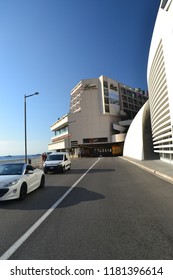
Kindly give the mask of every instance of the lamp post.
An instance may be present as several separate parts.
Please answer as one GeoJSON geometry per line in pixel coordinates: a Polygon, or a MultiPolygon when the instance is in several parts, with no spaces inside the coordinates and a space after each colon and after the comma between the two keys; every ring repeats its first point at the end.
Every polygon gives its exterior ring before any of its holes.
{"type": "Polygon", "coordinates": [[[26,118],[26,99],[35,95],[37,95],[40,93],[36,92],[34,94],[26,95],[24,95],[24,122],[25,136],[25,163],[27,163],[27,133],[26,118]]]}

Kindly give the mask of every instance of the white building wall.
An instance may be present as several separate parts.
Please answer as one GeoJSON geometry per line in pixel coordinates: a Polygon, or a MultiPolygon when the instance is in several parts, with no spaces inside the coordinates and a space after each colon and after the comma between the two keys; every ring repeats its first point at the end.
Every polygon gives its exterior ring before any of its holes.
{"type": "Polygon", "coordinates": [[[125,156],[140,160],[144,160],[144,151],[143,132],[144,124],[146,120],[146,114],[149,109],[149,101],[147,101],[140,110],[135,117],[132,122],[128,131],[125,139],[123,152],[123,156],[125,156]]]}
{"type": "Polygon", "coordinates": [[[151,118],[152,132],[154,151],[160,154],[160,158],[169,158],[170,162],[173,158],[173,91],[173,75],[172,77],[173,69],[173,1],[169,0],[163,10],[160,5],[153,33],[150,49],[148,63],[147,76],[149,93],[149,97],[151,113],[151,118]]]}
{"type": "Polygon", "coordinates": [[[67,140],[66,139],[64,140],[62,140],[56,143],[51,143],[48,145],[48,149],[49,151],[64,150],[67,146],[67,142],[66,144],[67,140]]]}
{"type": "Polygon", "coordinates": [[[115,143],[113,142],[117,143],[121,142],[121,143],[125,141],[126,134],[124,133],[118,133],[120,134],[116,134],[112,135],[112,142],[115,143]]]}
{"type": "Polygon", "coordinates": [[[173,1],[170,7],[168,14],[164,10],[164,19],[166,22],[165,27],[166,30],[163,31],[163,42],[165,62],[166,72],[167,83],[168,87],[169,101],[170,112],[171,118],[171,122],[173,126],[173,1]]]}
{"type": "Polygon", "coordinates": [[[67,114],[65,115],[61,118],[57,120],[54,124],[51,125],[51,131],[56,131],[54,130],[61,128],[59,127],[63,127],[67,122],[68,124],[68,115],[67,114]]]}
{"type": "Polygon", "coordinates": [[[81,81],[80,84],[82,83],[82,91],[80,92],[81,96],[80,101],[80,105],[81,109],[80,112],[70,113],[69,116],[69,127],[70,141],[78,141],[78,144],[83,144],[83,139],[94,138],[104,138],[102,137],[108,138],[108,142],[112,142],[112,136],[113,132],[112,127],[112,123],[119,120],[121,118],[110,114],[106,114],[103,111],[104,106],[103,83],[103,75],[99,78],[93,79],[86,79],[81,81]],[[92,86],[88,86],[89,89],[84,90],[86,89],[88,84],[92,86]]]}
{"type": "Polygon", "coordinates": [[[87,90],[82,94],[81,107],[82,108],[80,112],[76,113],[69,114],[69,128],[70,140],[73,141],[78,141],[78,144],[82,144],[84,138],[99,138],[106,137],[108,138],[108,142],[112,142],[111,135],[112,135],[112,131],[111,126],[114,120],[120,120],[114,116],[108,115],[103,115],[101,112],[101,103],[99,94],[98,90],[87,90]]]}

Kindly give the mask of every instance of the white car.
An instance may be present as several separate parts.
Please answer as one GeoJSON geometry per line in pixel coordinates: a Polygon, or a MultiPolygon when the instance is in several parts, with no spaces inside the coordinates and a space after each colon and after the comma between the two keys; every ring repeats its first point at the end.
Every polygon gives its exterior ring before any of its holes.
{"type": "Polygon", "coordinates": [[[8,163],[4,164],[0,164],[0,201],[15,199],[19,198],[21,200],[25,199],[26,195],[34,190],[38,187],[43,188],[45,184],[45,177],[44,173],[41,169],[37,169],[35,168],[31,165],[23,163],[8,163]]]}
{"type": "Polygon", "coordinates": [[[71,166],[71,162],[69,154],[66,152],[53,152],[48,155],[46,160],[43,165],[43,169],[45,174],[48,172],[59,172],[57,171],[65,172],[66,170],[70,170],[71,166]]]}

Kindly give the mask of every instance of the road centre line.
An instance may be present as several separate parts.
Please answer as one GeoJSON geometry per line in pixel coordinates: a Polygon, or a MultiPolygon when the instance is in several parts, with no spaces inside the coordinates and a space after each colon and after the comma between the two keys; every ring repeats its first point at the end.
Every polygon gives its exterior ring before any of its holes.
{"type": "Polygon", "coordinates": [[[56,208],[68,195],[77,185],[87,174],[97,163],[101,158],[98,158],[95,162],[80,178],[65,192],[63,196],[58,199],[40,218],[19,238],[5,253],[0,256],[0,260],[6,260],[10,258],[15,252],[30,236],[45,220],[56,208]]]}

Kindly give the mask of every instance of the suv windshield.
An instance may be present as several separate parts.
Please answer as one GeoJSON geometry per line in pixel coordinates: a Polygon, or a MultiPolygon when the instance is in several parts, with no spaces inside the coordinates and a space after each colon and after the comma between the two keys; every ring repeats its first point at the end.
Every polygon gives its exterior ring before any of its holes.
{"type": "Polygon", "coordinates": [[[57,154],[53,155],[54,154],[50,154],[47,159],[47,161],[61,160],[63,160],[63,155],[62,154],[58,154],[57,156],[57,154]]]}

